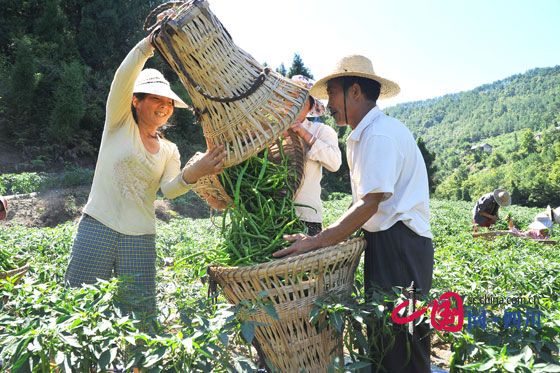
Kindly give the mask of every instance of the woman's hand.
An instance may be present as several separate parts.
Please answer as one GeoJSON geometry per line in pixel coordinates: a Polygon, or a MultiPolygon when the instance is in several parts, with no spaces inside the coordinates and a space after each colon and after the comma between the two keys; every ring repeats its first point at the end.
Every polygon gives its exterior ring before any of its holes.
{"type": "Polygon", "coordinates": [[[300,122],[295,122],[297,123],[292,124],[290,128],[295,133],[300,137],[309,145],[313,145],[314,141],[314,139],[310,132],[307,131],[300,122]]]}
{"type": "Polygon", "coordinates": [[[219,145],[211,150],[207,150],[202,157],[195,162],[189,165],[183,169],[183,178],[187,183],[192,184],[196,183],[201,177],[214,174],[220,174],[223,170],[223,164],[227,154],[223,145],[219,145]]]}

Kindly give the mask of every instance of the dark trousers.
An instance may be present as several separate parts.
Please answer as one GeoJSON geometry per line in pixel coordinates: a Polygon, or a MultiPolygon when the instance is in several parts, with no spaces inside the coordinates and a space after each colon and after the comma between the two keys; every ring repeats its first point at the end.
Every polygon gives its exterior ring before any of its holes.
{"type": "MultiPolygon", "coordinates": [[[[403,223],[399,221],[387,230],[378,232],[364,232],[367,244],[365,252],[364,275],[364,282],[366,297],[370,296],[376,286],[390,291],[393,286],[409,287],[413,280],[421,295],[427,295],[431,287],[434,258],[434,251],[431,239],[416,234],[403,223]]],[[[405,332],[397,333],[394,348],[387,353],[382,361],[382,365],[386,372],[392,373],[403,372],[417,373],[430,372],[430,344],[429,327],[424,325],[414,329],[413,336],[405,332]],[[411,345],[410,360],[406,362],[407,350],[407,341],[411,345]]],[[[368,337],[372,339],[368,329],[368,337]]],[[[385,345],[384,341],[376,341],[385,345]]]]}

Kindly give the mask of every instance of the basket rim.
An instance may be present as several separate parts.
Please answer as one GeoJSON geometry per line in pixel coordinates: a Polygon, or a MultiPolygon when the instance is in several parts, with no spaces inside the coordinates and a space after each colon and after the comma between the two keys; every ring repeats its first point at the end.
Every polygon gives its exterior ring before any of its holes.
{"type": "Polygon", "coordinates": [[[343,250],[350,250],[355,244],[363,244],[362,251],[365,247],[366,242],[364,237],[357,237],[339,243],[334,245],[321,248],[300,254],[263,263],[260,263],[249,266],[234,267],[214,265],[208,265],[208,271],[210,275],[224,275],[229,273],[242,271],[247,274],[253,272],[265,274],[268,270],[273,269],[277,271],[282,270],[287,270],[293,267],[293,263],[297,263],[300,267],[305,263],[316,262],[325,257],[333,258],[333,252],[340,252],[343,250]]]}

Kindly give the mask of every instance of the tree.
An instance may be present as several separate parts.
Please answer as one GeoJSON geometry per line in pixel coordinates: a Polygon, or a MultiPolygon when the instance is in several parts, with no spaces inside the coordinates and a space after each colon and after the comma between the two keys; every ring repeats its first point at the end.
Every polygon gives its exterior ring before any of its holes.
{"type": "Polygon", "coordinates": [[[284,64],[282,62],[279,67],[276,69],[276,73],[277,72],[282,75],[286,77],[287,71],[284,64]]]}
{"type": "Polygon", "coordinates": [[[55,104],[52,112],[48,129],[48,134],[52,141],[63,145],[69,144],[78,131],[80,121],[84,115],[85,107],[83,87],[84,83],[83,70],[82,65],[77,61],[72,61],[71,63],[63,65],[62,73],[54,94],[55,104]]]}
{"type": "Polygon", "coordinates": [[[531,129],[527,129],[522,132],[521,139],[520,147],[519,151],[521,155],[525,156],[532,153],[535,153],[537,149],[536,144],[535,137],[533,132],[531,129]]]}
{"type": "Polygon", "coordinates": [[[35,135],[33,126],[29,123],[34,100],[34,92],[36,84],[35,76],[36,70],[36,63],[33,51],[32,42],[31,38],[25,36],[16,41],[15,62],[11,70],[8,84],[9,88],[6,97],[6,103],[8,118],[8,128],[15,134],[18,139],[26,138],[31,132],[31,136],[35,135]]]}
{"type": "Polygon", "coordinates": [[[435,182],[434,177],[435,179],[436,168],[434,162],[436,158],[435,154],[428,150],[424,141],[420,136],[417,140],[417,144],[420,150],[423,157],[428,175],[430,193],[433,193],[435,190],[435,182]]]}
{"type": "Polygon", "coordinates": [[[297,53],[295,53],[292,63],[292,64],[286,76],[290,78],[295,75],[303,75],[313,80],[313,76],[308,68],[304,66],[303,60],[302,60],[301,56],[297,53]]]}

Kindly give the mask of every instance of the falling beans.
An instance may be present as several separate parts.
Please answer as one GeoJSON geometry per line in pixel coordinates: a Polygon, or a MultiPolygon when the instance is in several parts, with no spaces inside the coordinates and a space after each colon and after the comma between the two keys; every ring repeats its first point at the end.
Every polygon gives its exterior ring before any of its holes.
{"type": "Polygon", "coordinates": [[[234,203],[223,213],[222,235],[224,239],[224,249],[229,256],[231,265],[248,265],[272,260],[272,253],[285,247],[290,243],[283,240],[283,234],[291,234],[305,231],[305,226],[297,217],[295,211],[293,183],[295,171],[290,169],[287,157],[280,146],[280,162],[272,162],[268,149],[238,165],[224,170],[220,177],[222,184],[229,195],[233,197],[234,203]]]}

